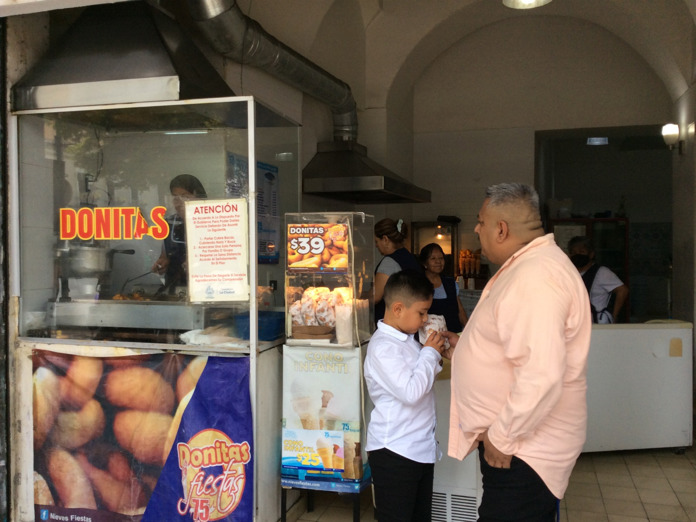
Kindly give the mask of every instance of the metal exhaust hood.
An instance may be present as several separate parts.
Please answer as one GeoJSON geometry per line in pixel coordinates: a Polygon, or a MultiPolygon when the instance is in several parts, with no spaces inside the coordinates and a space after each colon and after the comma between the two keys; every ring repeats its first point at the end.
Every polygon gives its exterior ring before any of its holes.
{"type": "Polygon", "coordinates": [[[114,4],[97,5],[86,8],[57,44],[42,57],[12,89],[12,105],[14,111],[126,103],[133,103],[227,96],[235,94],[189,37],[182,31],[178,23],[166,14],[141,2],[126,2],[114,4]]]}
{"type": "Polygon", "coordinates": [[[317,153],[303,170],[303,192],[354,203],[418,203],[431,201],[431,192],[415,185],[368,158],[366,148],[353,141],[320,142],[317,147],[317,153]]]}
{"type": "Polygon", "coordinates": [[[234,0],[185,0],[189,16],[199,34],[207,40],[211,47],[225,57],[246,65],[257,67],[328,105],[332,112],[334,127],[334,142],[318,143],[317,153],[303,170],[303,192],[356,203],[410,203],[431,201],[430,192],[415,185],[368,158],[365,147],[357,143],[357,114],[356,103],[348,85],[270,35],[255,21],[245,15],[234,0]]]}

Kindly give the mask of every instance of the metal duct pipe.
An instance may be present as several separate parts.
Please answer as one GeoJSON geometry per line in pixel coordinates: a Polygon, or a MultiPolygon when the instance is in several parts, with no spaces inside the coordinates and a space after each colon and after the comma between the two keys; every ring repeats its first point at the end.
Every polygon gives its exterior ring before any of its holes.
{"type": "Polygon", "coordinates": [[[259,68],[326,104],[332,109],[334,128],[334,141],[357,141],[357,115],[356,104],[349,86],[267,33],[257,22],[243,14],[234,0],[186,0],[190,15],[197,28],[218,53],[241,64],[248,64],[259,68]]]}

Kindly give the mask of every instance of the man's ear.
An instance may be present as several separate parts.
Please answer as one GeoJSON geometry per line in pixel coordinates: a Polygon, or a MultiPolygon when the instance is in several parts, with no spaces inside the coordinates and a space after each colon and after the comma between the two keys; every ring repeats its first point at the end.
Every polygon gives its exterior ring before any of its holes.
{"type": "Polygon", "coordinates": [[[497,233],[496,238],[498,242],[503,242],[509,235],[510,230],[507,222],[503,220],[499,220],[497,224],[497,233]]]}

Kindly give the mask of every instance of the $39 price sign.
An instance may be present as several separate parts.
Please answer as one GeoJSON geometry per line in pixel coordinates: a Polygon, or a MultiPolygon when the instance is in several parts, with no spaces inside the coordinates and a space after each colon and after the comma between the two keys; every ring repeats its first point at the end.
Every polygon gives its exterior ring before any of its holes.
{"type": "Polygon", "coordinates": [[[337,271],[344,272],[348,270],[349,233],[347,224],[328,224],[289,224],[287,238],[287,266],[289,271],[337,271]]]}

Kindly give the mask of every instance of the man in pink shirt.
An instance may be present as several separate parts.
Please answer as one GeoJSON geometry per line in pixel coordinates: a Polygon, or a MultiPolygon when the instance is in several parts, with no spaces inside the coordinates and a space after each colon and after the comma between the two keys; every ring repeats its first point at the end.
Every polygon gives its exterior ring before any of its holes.
{"type": "Polygon", "coordinates": [[[457,344],[452,361],[452,395],[448,454],[461,460],[478,446],[483,482],[483,496],[479,511],[479,521],[551,521],[557,519],[558,503],[565,492],[572,469],[585,441],[587,416],[586,397],[586,364],[590,341],[591,319],[587,292],[577,270],[555,242],[552,234],[544,234],[540,217],[538,195],[532,187],[515,182],[488,187],[475,229],[485,257],[500,268],[488,283],[457,344]]]}

